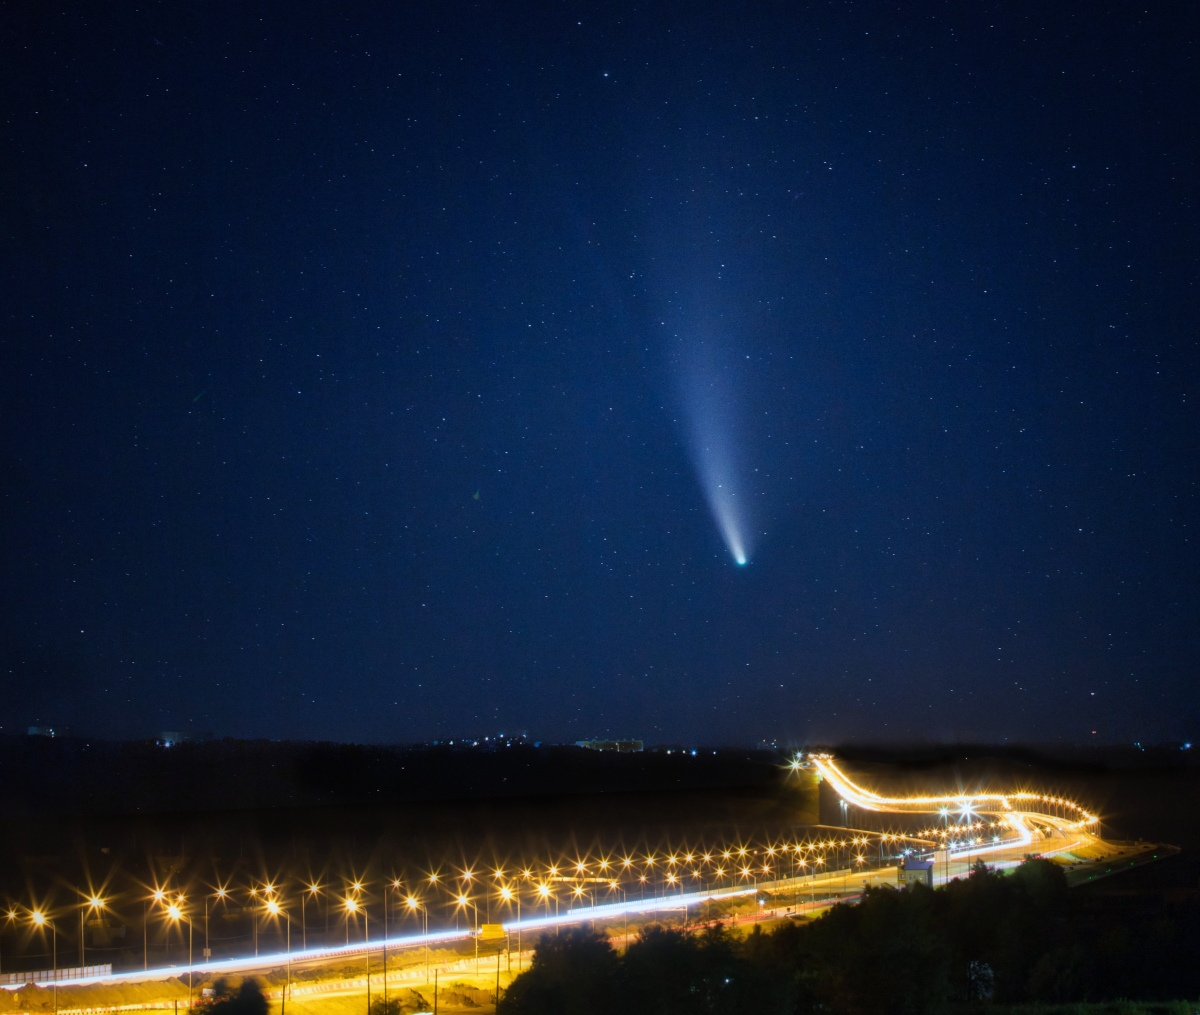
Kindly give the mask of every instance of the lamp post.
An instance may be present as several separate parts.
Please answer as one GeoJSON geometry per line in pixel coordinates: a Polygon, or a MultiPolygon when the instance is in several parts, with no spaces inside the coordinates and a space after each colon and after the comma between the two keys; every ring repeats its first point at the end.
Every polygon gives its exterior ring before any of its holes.
{"type": "Polygon", "coordinates": [[[576,901],[582,903],[586,900],[589,904],[589,908],[593,908],[593,917],[591,921],[591,928],[594,932],[594,901],[591,896],[587,893],[582,885],[575,885],[572,889],[572,893],[576,901]]]}
{"type": "Polygon", "coordinates": [[[34,910],[31,914],[31,922],[40,929],[48,926],[51,932],[52,942],[52,967],[53,989],[53,1007],[55,1015],[57,1015],[57,937],[55,924],[40,910],[34,910]]]}
{"type": "MultiPolygon", "coordinates": [[[[369,925],[368,913],[365,906],[352,896],[347,896],[344,901],[344,905],[347,915],[347,929],[351,915],[361,913],[364,920],[364,939],[366,958],[366,990],[368,1015],[370,1011],[370,987],[371,983],[370,974],[369,925]]],[[[361,890],[361,883],[356,882],[354,886],[355,890],[361,890]]]]}
{"type": "Polygon", "coordinates": [[[314,882],[307,886],[306,892],[301,895],[302,921],[302,950],[307,950],[306,933],[306,899],[311,896],[315,899],[319,892],[320,886],[314,882]]]}
{"type": "Polygon", "coordinates": [[[268,899],[265,905],[267,913],[273,917],[284,919],[286,931],[286,972],[285,987],[281,997],[281,1008],[280,1015],[284,1015],[287,996],[290,989],[290,919],[285,909],[275,899],[268,899]]]}
{"type": "Polygon", "coordinates": [[[224,903],[229,891],[223,887],[218,887],[217,891],[210,895],[206,894],[205,899],[204,922],[204,946],[203,955],[206,965],[211,957],[211,953],[209,935],[209,903],[212,898],[224,903]]]}
{"type": "Polygon", "coordinates": [[[475,920],[474,938],[475,942],[475,965],[476,973],[478,973],[479,921],[478,907],[464,893],[460,893],[456,898],[456,908],[470,908],[474,910],[475,920]]]}
{"type": "MultiPolygon", "coordinates": [[[[390,899],[390,893],[385,887],[384,900],[384,915],[383,958],[384,1011],[387,1011],[388,988],[387,971],[388,914],[390,899]]],[[[399,879],[393,878],[389,885],[392,890],[399,890],[402,884],[399,879]]]]}
{"type": "Polygon", "coordinates": [[[89,910],[95,912],[104,908],[106,901],[93,893],[80,909],[80,967],[86,967],[85,941],[85,915],[89,910]]]}
{"type": "Polygon", "coordinates": [[[189,990],[188,999],[188,1007],[190,1011],[192,998],[192,964],[193,922],[184,915],[183,905],[185,898],[181,894],[177,901],[168,905],[166,911],[169,919],[177,924],[181,921],[186,922],[188,927],[188,986],[189,990]]]}
{"type": "Polygon", "coordinates": [[[257,907],[258,897],[258,887],[251,887],[248,893],[251,899],[252,929],[255,956],[258,957],[258,920],[259,920],[257,907]]]}
{"type": "Polygon", "coordinates": [[[405,902],[410,912],[422,911],[424,918],[424,935],[425,953],[426,979],[428,982],[429,968],[428,916],[428,910],[426,906],[422,905],[420,901],[410,894],[406,899],[405,902]]]}
{"type": "MultiPolygon", "coordinates": [[[[502,886],[499,891],[500,898],[511,906],[512,902],[515,900],[517,906],[518,926],[518,972],[520,972],[521,966],[522,929],[521,924],[521,903],[519,891],[514,891],[510,886],[502,886]]],[[[509,968],[511,972],[511,947],[509,950],[509,968]]]]}
{"type": "Polygon", "coordinates": [[[16,909],[11,908],[6,912],[5,917],[11,926],[16,921],[18,914],[16,909]]]}
{"type": "Polygon", "coordinates": [[[144,969],[148,969],[148,906],[151,901],[161,904],[165,897],[166,893],[163,888],[156,888],[150,897],[144,898],[143,903],[143,939],[144,969]]]}

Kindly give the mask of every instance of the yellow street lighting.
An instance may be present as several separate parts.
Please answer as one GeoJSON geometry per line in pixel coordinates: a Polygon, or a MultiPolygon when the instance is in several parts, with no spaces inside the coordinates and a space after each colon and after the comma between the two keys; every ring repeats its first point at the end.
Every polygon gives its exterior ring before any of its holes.
{"type": "Polygon", "coordinates": [[[80,910],[80,966],[85,968],[86,964],[85,933],[85,910],[89,910],[94,913],[106,907],[106,901],[93,892],[88,898],[85,904],[80,910]]]}
{"type": "Polygon", "coordinates": [[[549,897],[551,893],[549,886],[543,883],[537,886],[537,890],[543,899],[545,899],[549,897]]]}
{"type": "Polygon", "coordinates": [[[182,918],[182,910],[178,903],[169,903],[166,908],[167,915],[173,920],[177,921],[182,918]]]}
{"type": "Polygon", "coordinates": [[[268,913],[273,916],[277,916],[282,912],[282,908],[276,900],[272,899],[267,901],[266,908],[268,913]]]}
{"type": "Polygon", "coordinates": [[[499,891],[500,896],[505,901],[512,901],[513,897],[514,897],[512,889],[507,886],[502,886],[499,891]]]}
{"type": "Polygon", "coordinates": [[[40,927],[44,926],[47,922],[47,918],[44,913],[39,910],[35,910],[31,912],[30,917],[34,924],[40,927]]]}
{"type": "Polygon", "coordinates": [[[360,910],[360,905],[358,901],[351,897],[347,897],[344,901],[344,908],[350,913],[356,913],[360,910]]]}
{"type": "Polygon", "coordinates": [[[459,906],[466,906],[470,904],[469,898],[464,894],[460,894],[457,896],[456,901],[459,906]]]}

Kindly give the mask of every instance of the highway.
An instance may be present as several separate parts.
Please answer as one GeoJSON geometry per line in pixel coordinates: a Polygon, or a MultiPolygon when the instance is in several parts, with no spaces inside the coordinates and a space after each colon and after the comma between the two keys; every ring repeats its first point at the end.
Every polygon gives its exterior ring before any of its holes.
{"type": "MultiPolygon", "coordinates": [[[[1032,792],[883,796],[854,782],[829,755],[814,755],[792,766],[811,765],[844,801],[864,811],[930,820],[933,826],[903,836],[842,830],[829,841],[782,843],[753,850],[746,844],[716,850],[622,859],[578,859],[571,867],[551,865],[541,874],[529,870],[498,885],[505,901],[519,904],[521,892],[538,893],[525,903],[524,915],[500,925],[513,946],[525,934],[571,924],[637,920],[678,913],[682,922],[696,918],[705,903],[735,903],[727,918],[740,919],[795,915],[858,897],[865,887],[897,884],[897,865],[884,865],[884,844],[893,855],[901,844],[934,861],[933,883],[939,885],[967,874],[979,859],[999,870],[1021,863],[1030,853],[1046,856],[1103,845],[1097,835],[1098,819],[1078,805],[1060,797],[1032,792]],[[872,838],[878,842],[878,858],[869,856],[872,838]],[[694,887],[684,892],[685,876],[694,887]],[[601,892],[609,901],[594,901],[601,892]]],[[[175,977],[209,980],[215,976],[324,962],[341,958],[437,948],[472,940],[477,930],[455,928],[348,943],[97,974],[64,977],[60,965],[56,982],[61,986],[164,980],[175,977]]],[[[287,913],[269,884],[260,889],[267,910],[286,919],[287,913]]],[[[354,883],[343,902],[349,912],[359,912],[361,884],[354,883]]],[[[460,887],[456,905],[475,908],[476,925],[481,922],[478,908],[460,887]]],[[[33,973],[29,981],[50,987],[55,976],[33,973]]],[[[409,895],[408,906],[427,907],[409,895]]],[[[182,894],[171,908],[182,911],[182,894]]],[[[467,883],[473,875],[467,871],[459,880],[467,883]]]]}

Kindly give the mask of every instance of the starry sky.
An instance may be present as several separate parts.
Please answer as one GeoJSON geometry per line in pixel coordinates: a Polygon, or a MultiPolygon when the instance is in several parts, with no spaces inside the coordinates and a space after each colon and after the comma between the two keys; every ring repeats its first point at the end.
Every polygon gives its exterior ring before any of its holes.
{"type": "Polygon", "coordinates": [[[1187,5],[1130,3],[785,2],[189,3],[10,5],[3,10],[0,397],[0,734],[40,723],[111,738],[173,730],[234,736],[397,742],[521,730],[546,741],[621,734],[658,742],[1185,739],[1200,717],[1197,552],[1198,14],[1187,5]]]}

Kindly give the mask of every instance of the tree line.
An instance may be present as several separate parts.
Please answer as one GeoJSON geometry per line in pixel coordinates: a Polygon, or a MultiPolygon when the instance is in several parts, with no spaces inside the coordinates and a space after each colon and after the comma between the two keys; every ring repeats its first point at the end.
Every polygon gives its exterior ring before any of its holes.
{"type": "Polygon", "coordinates": [[[498,1015],[541,1015],[545,1013],[655,1015],[714,1013],[769,1015],[920,1013],[999,1004],[1060,1003],[1118,999],[1168,1000],[1200,997],[1200,907],[1193,892],[1175,902],[1157,900],[1126,905],[1085,891],[1069,892],[1062,868],[1047,860],[1030,860],[1005,877],[978,863],[970,876],[936,891],[923,887],[868,889],[859,905],[838,905],[819,919],[740,936],[720,924],[692,933],[651,925],[620,955],[603,934],[574,929],[540,940],[529,970],[517,978],[499,1002],[498,1015]]]}

